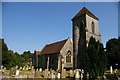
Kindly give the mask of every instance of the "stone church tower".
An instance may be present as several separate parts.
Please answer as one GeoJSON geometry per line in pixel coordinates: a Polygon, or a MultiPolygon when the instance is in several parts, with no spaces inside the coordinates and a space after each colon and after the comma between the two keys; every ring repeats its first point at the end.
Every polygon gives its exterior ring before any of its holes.
{"type": "Polygon", "coordinates": [[[74,61],[74,68],[81,68],[80,66],[81,62],[80,59],[81,55],[85,53],[85,50],[88,45],[89,40],[92,35],[96,40],[97,41],[99,40],[101,43],[101,36],[99,32],[98,20],[99,20],[98,18],[87,9],[84,7],[84,9],[83,7],[79,13],[78,11],[78,15],[77,13],[72,19],[73,27],[73,45],[74,61]]]}

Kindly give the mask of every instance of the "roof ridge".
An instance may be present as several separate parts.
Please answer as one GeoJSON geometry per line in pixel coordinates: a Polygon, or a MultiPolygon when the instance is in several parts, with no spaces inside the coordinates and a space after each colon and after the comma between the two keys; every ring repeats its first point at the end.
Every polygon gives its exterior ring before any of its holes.
{"type": "Polygon", "coordinates": [[[79,17],[80,16],[84,14],[87,14],[96,19],[99,20],[92,12],[85,7],[83,7],[71,20],[72,20],[79,17]]]}
{"type": "Polygon", "coordinates": [[[63,42],[64,41],[69,39],[66,39],[64,40],[59,41],[52,43],[46,45],[51,45],[57,43],[63,42]]]}
{"type": "Polygon", "coordinates": [[[69,38],[61,41],[60,41],[52,43],[51,44],[45,45],[41,52],[43,54],[48,54],[55,53],[59,53],[61,49],[69,38]]]}

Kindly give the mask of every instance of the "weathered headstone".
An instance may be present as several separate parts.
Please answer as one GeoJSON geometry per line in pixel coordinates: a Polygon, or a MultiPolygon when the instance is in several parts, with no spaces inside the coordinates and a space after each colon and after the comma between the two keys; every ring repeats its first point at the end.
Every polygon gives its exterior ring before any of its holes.
{"type": "Polygon", "coordinates": [[[6,67],[4,67],[4,71],[7,70],[6,67]]]}
{"type": "Polygon", "coordinates": [[[113,73],[113,70],[111,65],[110,68],[110,73],[113,73]]]}
{"type": "Polygon", "coordinates": [[[87,76],[87,80],[89,80],[89,73],[87,71],[87,75],[85,76],[87,76]]]}
{"type": "Polygon", "coordinates": [[[15,68],[18,69],[18,68],[17,64],[15,68]]]}
{"type": "Polygon", "coordinates": [[[37,68],[35,72],[35,77],[39,77],[39,72],[37,68]]]}
{"type": "Polygon", "coordinates": [[[75,78],[80,78],[80,74],[78,69],[77,69],[75,74],[75,78]]]}
{"type": "Polygon", "coordinates": [[[70,77],[74,76],[73,75],[73,70],[70,70],[70,77]]]}
{"type": "Polygon", "coordinates": [[[54,69],[51,74],[51,78],[56,78],[54,69]]]}
{"type": "Polygon", "coordinates": [[[16,76],[20,75],[19,74],[19,70],[16,70],[16,76]]]}
{"type": "Polygon", "coordinates": [[[81,80],[83,79],[83,74],[82,72],[80,78],[81,76],[81,80]]]}
{"type": "Polygon", "coordinates": [[[115,68],[114,73],[117,73],[118,70],[116,69],[115,68]]]}
{"type": "Polygon", "coordinates": [[[66,78],[66,69],[62,69],[62,78],[66,78]]]}
{"type": "Polygon", "coordinates": [[[25,70],[25,66],[24,66],[22,70],[25,70]]]}
{"type": "Polygon", "coordinates": [[[32,74],[35,74],[35,69],[32,69],[32,74]]]}
{"type": "Polygon", "coordinates": [[[26,67],[26,70],[28,70],[28,67],[26,67]]]}
{"type": "Polygon", "coordinates": [[[31,69],[34,69],[34,66],[32,66],[31,69]]]}
{"type": "Polygon", "coordinates": [[[1,72],[4,73],[4,70],[2,65],[1,68],[1,72]]]}
{"type": "Polygon", "coordinates": [[[77,69],[80,71],[81,73],[81,69],[77,69]]]}
{"type": "Polygon", "coordinates": [[[20,67],[19,70],[22,70],[22,67],[20,67]]]}
{"type": "Polygon", "coordinates": [[[84,73],[84,70],[82,68],[82,73],[84,73]]]}
{"type": "Polygon", "coordinates": [[[44,72],[44,78],[48,78],[48,69],[45,69],[44,72]]]}
{"type": "Polygon", "coordinates": [[[42,72],[42,68],[41,69],[40,67],[39,72],[42,72]]]}
{"type": "Polygon", "coordinates": [[[60,77],[60,73],[58,73],[58,80],[60,77]]]}
{"type": "Polygon", "coordinates": [[[27,68],[30,70],[31,70],[31,67],[27,68]]]}
{"type": "Polygon", "coordinates": [[[12,67],[10,70],[9,76],[15,75],[14,74],[14,69],[12,67]]]}
{"type": "Polygon", "coordinates": [[[81,76],[81,80],[83,79],[84,70],[82,68],[81,74],[80,78],[81,76]]]}

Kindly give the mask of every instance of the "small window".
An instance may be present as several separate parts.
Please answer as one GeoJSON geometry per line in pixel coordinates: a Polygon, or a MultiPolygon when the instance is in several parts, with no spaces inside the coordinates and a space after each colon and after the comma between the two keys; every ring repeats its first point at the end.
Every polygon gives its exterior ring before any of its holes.
{"type": "Polygon", "coordinates": [[[67,63],[71,63],[71,52],[69,50],[66,55],[66,61],[67,63]]]}
{"type": "Polygon", "coordinates": [[[92,29],[92,33],[95,33],[95,28],[94,23],[93,21],[91,25],[92,29]]]}

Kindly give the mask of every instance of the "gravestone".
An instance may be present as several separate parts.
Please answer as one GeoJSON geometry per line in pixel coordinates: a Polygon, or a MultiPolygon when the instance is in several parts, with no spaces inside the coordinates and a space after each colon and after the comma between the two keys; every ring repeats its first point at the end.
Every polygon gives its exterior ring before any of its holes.
{"type": "Polygon", "coordinates": [[[31,70],[31,67],[27,68],[30,70],[31,70]]]}
{"type": "Polygon", "coordinates": [[[35,77],[39,77],[39,72],[37,68],[35,72],[35,77]]]}
{"type": "Polygon", "coordinates": [[[110,68],[110,73],[113,73],[113,70],[111,65],[110,68]]]}
{"type": "Polygon", "coordinates": [[[51,78],[55,79],[53,78],[56,78],[55,71],[53,70],[52,69],[51,78]]]}
{"type": "Polygon", "coordinates": [[[25,66],[24,66],[22,70],[25,70],[25,66]]]}
{"type": "Polygon", "coordinates": [[[81,72],[83,75],[84,71],[83,68],[81,72]]]}
{"type": "Polygon", "coordinates": [[[32,69],[32,74],[35,74],[35,69],[32,69]]]}
{"type": "Polygon", "coordinates": [[[81,76],[81,80],[83,79],[83,74],[82,72],[80,78],[81,76]]]}
{"type": "Polygon", "coordinates": [[[1,68],[1,72],[4,73],[4,70],[2,65],[1,68]]]}
{"type": "Polygon", "coordinates": [[[62,78],[66,78],[66,69],[62,69],[62,78]]]}
{"type": "Polygon", "coordinates": [[[10,76],[14,75],[14,70],[13,66],[10,70],[9,75],[10,76]]]}
{"type": "Polygon", "coordinates": [[[50,79],[51,77],[52,79],[52,69],[50,69],[50,74],[48,75],[50,79]]]}
{"type": "Polygon", "coordinates": [[[4,67],[4,71],[7,70],[6,67],[4,67]]]}
{"type": "Polygon", "coordinates": [[[60,79],[60,73],[58,73],[58,79],[60,79]]]}
{"type": "Polygon", "coordinates": [[[87,76],[87,80],[89,80],[89,73],[87,71],[87,75],[85,76],[87,76]]]}
{"type": "Polygon", "coordinates": [[[82,68],[81,74],[80,78],[81,76],[81,80],[83,79],[84,70],[82,68]]]}
{"type": "Polygon", "coordinates": [[[45,69],[44,72],[44,78],[48,78],[48,69],[45,69]]]}
{"type": "Polygon", "coordinates": [[[19,70],[16,70],[16,76],[20,75],[19,74],[19,70]]]}
{"type": "Polygon", "coordinates": [[[42,72],[42,68],[41,69],[40,67],[39,72],[42,72]]]}
{"type": "Polygon", "coordinates": [[[17,64],[15,68],[18,69],[18,68],[17,64]]]}
{"type": "Polygon", "coordinates": [[[28,67],[26,67],[26,70],[28,70],[28,67]]]}
{"type": "Polygon", "coordinates": [[[116,69],[115,68],[114,73],[117,73],[118,70],[116,69]]]}
{"type": "Polygon", "coordinates": [[[32,66],[31,69],[34,69],[34,66],[32,66]]]}
{"type": "Polygon", "coordinates": [[[81,69],[77,69],[80,71],[81,73],[81,69]]]}
{"type": "Polygon", "coordinates": [[[20,67],[19,70],[22,70],[22,67],[20,67]]]}
{"type": "Polygon", "coordinates": [[[75,78],[80,78],[80,74],[78,69],[76,69],[75,78]]]}
{"type": "Polygon", "coordinates": [[[74,76],[73,75],[73,70],[70,70],[70,77],[74,76]]]}

